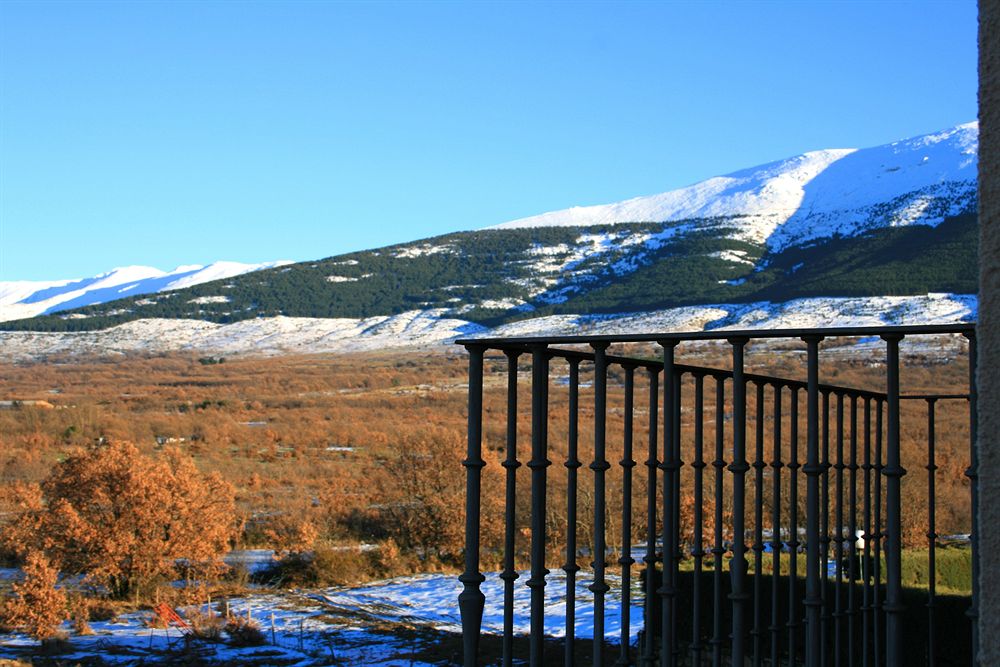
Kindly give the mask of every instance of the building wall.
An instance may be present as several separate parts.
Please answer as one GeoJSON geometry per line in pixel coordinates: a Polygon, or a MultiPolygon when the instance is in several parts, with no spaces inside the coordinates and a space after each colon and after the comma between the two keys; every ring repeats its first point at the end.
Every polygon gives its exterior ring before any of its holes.
{"type": "Polygon", "coordinates": [[[979,321],[977,335],[979,346],[978,382],[979,396],[980,505],[979,510],[980,598],[979,631],[980,645],[980,665],[1000,665],[1000,532],[1000,437],[1000,373],[996,372],[1000,358],[1000,122],[1000,0],[979,0],[979,111],[980,133],[979,169],[980,254],[979,321]]]}

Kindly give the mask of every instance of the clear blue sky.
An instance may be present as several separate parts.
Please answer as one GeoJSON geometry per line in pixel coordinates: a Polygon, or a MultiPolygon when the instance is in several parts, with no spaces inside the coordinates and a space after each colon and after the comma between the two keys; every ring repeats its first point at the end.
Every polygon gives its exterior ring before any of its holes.
{"type": "Polygon", "coordinates": [[[459,230],[473,229],[567,206],[602,203],[679,187],[712,176],[819,148],[875,145],[969,121],[976,117],[976,2],[494,3],[173,2],[169,3],[7,2],[0,7],[0,280],[83,277],[129,263],[170,268],[183,263],[312,259],[459,230]]]}

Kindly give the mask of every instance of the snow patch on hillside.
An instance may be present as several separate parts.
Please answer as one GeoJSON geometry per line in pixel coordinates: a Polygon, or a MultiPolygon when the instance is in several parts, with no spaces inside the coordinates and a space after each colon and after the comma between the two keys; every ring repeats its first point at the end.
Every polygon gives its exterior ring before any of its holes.
{"type": "Polygon", "coordinates": [[[497,229],[554,226],[577,226],[634,222],[694,221],[687,231],[705,230],[725,226],[730,238],[768,246],[771,251],[836,235],[851,236],[877,227],[916,224],[937,224],[946,217],[970,210],[976,205],[978,122],[971,122],[948,130],[871,148],[822,150],[712,178],[680,189],[605,205],[580,206],[515,220],[492,227],[497,229]]]}
{"type": "Polygon", "coordinates": [[[0,332],[0,362],[23,362],[63,355],[93,355],[154,354],[181,351],[227,355],[265,355],[367,351],[442,345],[464,337],[591,335],[658,333],[728,329],[794,328],[915,324],[943,324],[975,321],[978,312],[976,295],[930,294],[919,297],[807,298],[782,303],[720,304],[681,307],[647,312],[600,315],[558,315],[528,319],[491,329],[451,316],[449,309],[436,309],[359,319],[332,319],[279,317],[250,320],[224,325],[197,320],[144,319],[93,332],[0,332]]]}

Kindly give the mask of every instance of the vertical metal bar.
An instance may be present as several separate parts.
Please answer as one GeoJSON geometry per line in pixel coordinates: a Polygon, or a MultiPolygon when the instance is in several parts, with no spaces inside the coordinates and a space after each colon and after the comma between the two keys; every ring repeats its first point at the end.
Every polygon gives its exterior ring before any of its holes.
{"type": "Polygon", "coordinates": [[[863,470],[864,474],[863,491],[863,532],[864,536],[862,560],[863,596],[862,663],[863,667],[870,667],[871,663],[869,650],[872,640],[871,636],[873,625],[874,605],[872,547],[873,547],[872,492],[872,476],[873,468],[871,456],[872,434],[871,414],[872,398],[867,396],[864,400],[864,419],[863,470]]]}
{"type": "Polygon", "coordinates": [[[807,462],[803,469],[807,477],[807,525],[806,596],[804,603],[806,610],[806,667],[819,667],[820,663],[822,604],[820,570],[820,475],[824,472],[820,463],[819,422],[819,361],[818,348],[821,336],[807,336],[803,338],[807,345],[807,462]]]}
{"type": "Polygon", "coordinates": [[[788,644],[789,664],[794,667],[798,664],[798,648],[797,643],[799,626],[797,584],[798,572],[798,556],[800,547],[798,517],[798,471],[801,466],[798,458],[799,436],[799,387],[790,387],[789,418],[790,429],[789,440],[789,537],[788,546],[790,553],[788,580],[788,644]]]}
{"type": "Polygon", "coordinates": [[[500,577],[504,583],[503,635],[502,659],[504,667],[511,667],[513,660],[514,590],[514,584],[519,575],[515,567],[516,525],[516,471],[521,465],[517,458],[518,392],[518,358],[521,352],[509,349],[506,353],[508,362],[507,397],[506,457],[502,464],[506,471],[504,565],[500,577]]]}
{"type": "Polygon", "coordinates": [[[883,625],[882,576],[881,550],[883,533],[882,528],[882,516],[883,512],[882,497],[882,479],[883,465],[884,399],[878,398],[876,404],[875,445],[873,471],[874,489],[874,503],[873,512],[874,516],[873,539],[873,575],[874,579],[873,602],[873,647],[875,664],[879,665],[883,664],[883,651],[884,643],[881,629],[883,625]]]}
{"type": "Polygon", "coordinates": [[[829,513],[830,509],[829,494],[830,446],[830,391],[822,390],[822,439],[821,466],[822,470],[820,508],[820,571],[821,575],[820,594],[822,605],[819,655],[821,667],[825,667],[828,663],[828,636],[830,628],[830,618],[827,580],[828,582],[830,536],[829,529],[829,513]]]}
{"type": "Polygon", "coordinates": [[[577,516],[578,470],[582,465],[578,453],[579,413],[579,359],[569,359],[569,397],[568,448],[567,459],[564,465],[567,469],[567,532],[566,559],[562,569],[566,575],[566,611],[564,661],[565,667],[572,667],[575,663],[575,632],[576,576],[580,568],[577,562],[577,516]]]}
{"type": "Polygon", "coordinates": [[[670,574],[671,586],[675,592],[674,596],[671,600],[671,615],[672,619],[671,640],[672,651],[671,664],[676,667],[679,663],[682,654],[678,634],[679,614],[679,571],[681,556],[681,532],[682,528],[681,513],[681,472],[683,465],[681,454],[681,425],[682,373],[675,371],[674,376],[672,439],[671,438],[672,458],[671,466],[673,478],[674,545],[670,562],[670,574]]]}
{"type": "Polygon", "coordinates": [[[978,391],[977,378],[978,358],[976,334],[970,333],[965,334],[969,344],[969,404],[970,436],[970,464],[965,474],[970,479],[971,521],[970,538],[972,557],[972,603],[966,615],[970,618],[972,629],[972,644],[973,664],[979,664],[979,581],[980,577],[978,512],[979,504],[979,481],[978,477],[979,461],[978,434],[978,391]]]}
{"type": "Polygon", "coordinates": [[[746,576],[747,568],[745,534],[745,476],[749,468],[746,458],[746,381],[744,375],[744,354],[747,337],[735,337],[727,340],[732,347],[733,361],[733,461],[728,468],[733,476],[733,555],[729,565],[732,579],[732,659],[734,665],[743,665],[746,653],[745,642],[745,607],[750,595],[746,588],[746,576]]]}
{"type": "Polygon", "coordinates": [[[902,664],[902,615],[903,609],[901,583],[902,526],[901,519],[901,478],[907,472],[901,467],[900,452],[900,418],[899,335],[886,335],[887,359],[887,404],[888,414],[886,452],[886,516],[887,537],[886,548],[887,577],[886,596],[886,662],[889,667],[897,667],[902,664]]]}
{"type": "Polygon", "coordinates": [[[619,665],[626,666],[631,664],[629,648],[631,600],[631,567],[635,561],[631,556],[632,470],[636,464],[632,457],[633,437],[634,367],[627,364],[624,368],[625,374],[625,395],[624,418],[623,456],[620,462],[623,478],[622,485],[622,548],[619,562],[622,572],[621,586],[622,596],[620,627],[621,628],[619,665]]]}
{"type": "Polygon", "coordinates": [[[835,473],[835,530],[834,544],[835,560],[834,623],[834,667],[839,667],[843,664],[844,632],[843,621],[845,614],[843,589],[844,533],[844,472],[845,468],[844,445],[845,428],[844,421],[844,394],[840,391],[836,395],[836,460],[834,465],[835,473]]]}
{"type": "Polygon", "coordinates": [[[691,653],[693,665],[701,665],[703,649],[701,619],[702,614],[701,595],[703,558],[705,554],[703,532],[703,473],[706,466],[704,459],[704,374],[695,373],[694,432],[694,458],[692,465],[694,472],[694,543],[692,553],[694,563],[692,591],[693,605],[691,653]]]}
{"type": "Polygon", "coordinates": [[[935,447],[936,443],[935,424],[935,407],[936,399],[930,397],[927,401],[928,419],[927,459],[928,501],[928,596],[927,605],[928,620],[927,643],[927,665],[931,667],[935,664],[935,608],[936,586],[936,517],[935,472],[937,468],[935,462],[935,447]]]}
{"type": "Polygon", "coordinates": [[[546,526],[545,522],[546,506],[547,468],[551,463],[547,458],[548,392],[548,372],[549,358],[545,344],[532,345],[532,457],[527,465],[531,472],[531,571],[527,586],[531,589],[529,650],[530,664],[534,667],[540,667],[544,661],[544,590],[546,583],[545,577],[549,572],[545,566],[546,526]]]}
{"type": "Polygon", "coordinates": [[[856,637],[857,615],[858,608],[856,596],[856,586],[859,576],[857,565],[858,560],[857,545],[857,501],[858,445],[858,397],[853,395],[850,398],[850,454],[849,469],[850,473],[849,482],[850,489],[849,498],[848,541],[849,557],[848,620],[848,652],[850,665],[856,665],[857,646],[856,637]]]}
{"type": "Polygon", "coordinates": [[[771,665],[775,666],[779,665],[780,653],[780,592],[782,537],[781,520],[781,484],[782,454],[782,397],[783,385],[776,382],[773,386],[774,401],[773,406],[773,450],[771,466],[772,470],[772,515],[771,519],[772,531],[771,547],[772,557],[771,624],[770,623],[771,640],[770,653],[771,665]]]}
{"type": "Polygon", "coordinates": [[[656,562],[656,523],[657,469],[660,463],[658,459],[658,404],[659,398],[658,371],[649,369],[649,414],[647,459],[645,463],[647,470],[647,503],[646,548],[643,560],[646,568],[644,611],[645,626],[642,662],[648,667],[655,664],[655,631],[653,627],[654,609],[658,602],[654,578],[656,562]]]}
{"type": "Polygon", "coordinates": [[[756,390],[755,453],[753,467],[755,472],[754,489],[754,540],[752,548],[754,557],[753,602],[753,627],[752,631],[753,647],[753,667],[761,667],[763,659],[762,641],[764,633],[764,623],[762,614],[763,592],[763,581],[762,577],[764,544],[763,539],[763,506],[764,480],[763,475],[765,467],[764,456],[765,383],[756,381],[756,390]]]}
{"type": "Polygon", "coordinates": [[[712,667],[721,667],[722,663],[723,627],[722,622],[723,588],[722,579],[723,557],[726,551],[723,544],[723,522],[724,472],[726,464],[724,454],[725,392],[725,377],[718,374],[715,378],[716,385],[715,428],[715,458],[712,464],[715,470],[714,483],[714,542],[712,550],[714,567],[713,578],[713,634],[710,642],[712,646],[712,667]]]}
{"type": "Polygon", "coordinates": [[[464,564],[465,568],[459,579],[464,587],[459,599],[463,639],[463,664],[467,667],[475,667],[478,662],[478,649],[485,598],[479,586],[486,579],[479,570],[481,473],[485,463],[482,458],[482,413],[484,348],[477,346],[467,346],[469,358],[468,433],[466,460],[462,463],[466,470],[466,512],[464,564]]]}
{"type": "Polygon", "coordinates": [[[662,500],[664,505],[662,533],[663,544],[662,581],[660,592],[662,603],[661,647],[661,667],[669,667],[674,656],[673,639],[675,635],[674,598],[676,593],[672,575],[673,565],[677,551],[677,527],[675,523],[676,515],[672,506],[675,496],[676,473],[673,440],[675,415],[674,408],[675,381],[674,356],[677,340],[668,339],[659,342],[663,349],[664,378],[663,382],[664,394],[663,446],[664,450],[663,477],[663,493],[662,500]]]}
{"type": "Polygon", "coordinates": [[[599,667],[603,664],[605,636],[605,595],[609,589],[605,579],[607,549],[605,532],[606,522],[605,473],[611,467],[606,458],[607,368],[606,351],[608,344],[602,342],[592,344],[595,355],[594,386],[595,390],[594,447],[594,460],[589,466],[594,474],[594,538],[592,567],[594,572],[594,582],[588,587],[594,596],[593,666],[599,667]]]}

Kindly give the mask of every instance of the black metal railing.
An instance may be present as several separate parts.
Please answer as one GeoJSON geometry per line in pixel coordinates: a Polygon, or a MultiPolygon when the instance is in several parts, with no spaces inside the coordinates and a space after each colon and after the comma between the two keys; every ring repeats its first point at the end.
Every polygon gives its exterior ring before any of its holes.
{"type": "MultiPolygon", "coordinates": [[[[593,643],[585,662],[601,666],[617,643],[617,664],[669,665],[840,665],[968,664],[975,661],[978,565],[975,520],[977,505],[976,401],[974,325],[675,333],[658,335],[483,339],[460,340],[470,353],[465,561],[460,598],[465,666],[479,665],[483,612],[480,531],[483,458],[484,360],[490,351],[502,352],[506,361],[506,434],[504,446],[503,633],[501,664],[542,664],[554,640],[545,636],[546,559],[553,547],[546,535],[549,473],[550,367],[553,361],[567,365],[565,491],[565,633],[561,642],[564,665],[577,664],[580,647],[576,636],[579,559],[591,557],[593,643]],[[968,401],[963,427],[968,431],[967,503],[971,564],[971,595],[939,595],[936,588],[937,514],[936,406],[941,402],[968,401]],[[926,406],[926,483],[905,485],[926,500],[927,579],[919,601],[903,584],[904,496],[900,414],[902,402],[926,406]],[[968,340],[968,380],[948,392],[901,395],[900,342],[911,336],[963,337],[968,340]],[[877,390],[820,382],[822,341],[843,336],[881,339],[885,348],[877,390]],[[745,359],[750,341],[784,338],[805,345],[805,379],[747,372],[745,359]],[[518,365],[530,356],[530,524],[518,531],[518,365]],[[514,598],[519,577],[515,546],[519,534],[528,536],[530,609],[527,655],[516,656],[514,598]],[[677,350],[696,340],[726,344],[731,369],[677,363],[677,350]],[[581,372],[592,373],[592,461],[580,460],[581,372]],[[647,385],[645,476],[636,476],[637,377],[647,385]],[[620,478],[620,530],[615,544],[609,544],[608,471],[620,478]],[[605,608],[613,582],[622,609],[618,637],[605,636],[605,608]],[[608,354],[610,345],[657,344],[660,359],[608,354]],[[608,460],[608,418],[621,416],[618,469],[608,460]],[[637,646],[631,643],[631,597],[642,594],[644,623],[637,646]],[[592,480],[592,518],[578,515],[584,464],[592,480]],[[614,368],[620,379],[621,409],[609,410],[609,374],[614,368]],[[578,525],[590,521],[590,543],[578,544],[578,525]],[[641,587],[633,591],[633,569],[640,566],[641,587]],[[618,565],[621,573],[609,583],[608,565],[618,565]],[[945,617],[951,619],[947,636],[936,629],[945,617]],[[636,487],[645,486],[645,519],[636,487]],[[705,439],[714,432],[714,451],[705,439]],[[961,606],[963,621],[952,619],[961,606]]],[[[766,352],[771,361],[797,353],[786,345],[766,352]]]]}

